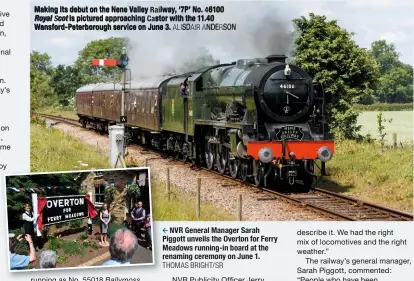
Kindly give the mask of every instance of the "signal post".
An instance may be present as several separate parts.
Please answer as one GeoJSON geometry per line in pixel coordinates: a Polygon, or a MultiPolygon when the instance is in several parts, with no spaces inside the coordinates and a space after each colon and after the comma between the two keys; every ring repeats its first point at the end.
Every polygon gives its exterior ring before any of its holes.
{"type": "Polygon", "coordinates": [[[123,47],[122,52],[121,58],[119,60],[115,59],[92,59],[92,66],[117,66],[121,69],[122,73],[121,83],[122,85],[121,102],[121,116],[119,117],[119,121],[117,125],[111,126],[108,128],[109,134],[109,142],[110,163],[113,168],[120,166],[125,168],[126,167],[124,159],[125,155],[125,149],[124,145],[125,139],[125,123],[127,123],[127,117],[125,114],[125,103],[126,83],[127,85],[126,76],[127,72],[128,58],[125,47],[123,47]]]}

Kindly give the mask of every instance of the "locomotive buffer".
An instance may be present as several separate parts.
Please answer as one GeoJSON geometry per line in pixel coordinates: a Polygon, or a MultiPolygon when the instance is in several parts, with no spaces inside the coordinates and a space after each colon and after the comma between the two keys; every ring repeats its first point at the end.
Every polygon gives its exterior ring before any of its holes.
{"type": "Polygon", "coordinates": [[[131,83],[127,81],[127,71],[130,75],[130,70],[125,67],[128,65],[128,58],[125,47],[123,47],[122,52],[121,58],[119,60],[115,59],[92,59],[92,66],[117,66],[122,72],[122,83],[121,106],[121,115],[119,119],[119,124],[109,127],[109,132],[110,162],[112,167],[116,168],[120,163],[123,168],[127,168],[124,160],[125,154],[125,123],[127,123],[127,117],[125,114],[125,100],[126,86],[131,83]]]}

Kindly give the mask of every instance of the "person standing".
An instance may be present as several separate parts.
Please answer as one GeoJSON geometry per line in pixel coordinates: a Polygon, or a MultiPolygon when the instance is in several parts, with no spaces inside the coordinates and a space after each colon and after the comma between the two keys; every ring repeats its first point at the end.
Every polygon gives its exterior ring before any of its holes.
{"type": "Polygon", "coordinates": [[[111,215],[107,204],[103,204],[103,209],[100,214],[100,218],[102,223],[101,226],[101,240],[100,245],[104,247],[108,247],[109,245],[107,238],[108,227],[111,220],[111,215]]]}
{"type": "Polygon", "coordinates": [[[139,239],[141,235],[141,228],[144,226],[146,218],[146,214],[145,209],[141,206],[143,205],[141,201],[140,201],[136,203],[136,207],[132,210],[131,215],[134,225],[134,231],[136,234],[139,239]]]}
{"type": "Polygon", "coordinates": [[[36,237],[34,231],[34,223],[36,219],[36,217],[32,211],[31,208],[30,204],[26,203],[24,213],[22,214],[23,226],[24,231],[25,235],[28,234],[30,235],[33,241],[35,248],[36,253],[38,250],[38,246],[35,240],[36,240],[36,237]]]}

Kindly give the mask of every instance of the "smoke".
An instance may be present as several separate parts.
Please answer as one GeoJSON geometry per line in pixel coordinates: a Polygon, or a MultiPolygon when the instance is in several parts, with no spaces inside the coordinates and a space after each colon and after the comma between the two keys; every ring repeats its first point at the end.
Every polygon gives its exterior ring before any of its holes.
{"type": "Polygon", "coordinates": [[[267,15],[261,19],[259,24],[257,24],[253,33],[253,42],[255,43],[254,47],[257,49],[260,54],[265,56],[271,54],[281,54],[290,57],[292,53],[293,41],[293,32],[289,30],[289,24],[291,23],[285,21],[280,17],[273,15],[267,15]],[[266,26],[269,28],[264,28],[260,26],[266,26]]]}
{"type": "Polygon", "coordinates": [[[237,31],[186,31],[136,32],[137,36],[129,36],[131,46],[129,50],[130,66],[134,79],[164,75],[170,73],[181,73],[194,70],[198,68],[218,63],[228,63],[240,59],[263,57],[272,54],[282,54],[290,57],[292,51],[293,41],[291,17],[286,17],[286,12],[281,9],[277,3],[225,2],[225,8],[226,12],[220,16],[216,14],[216,23],[233,23],[237,25],[237,31]]]}

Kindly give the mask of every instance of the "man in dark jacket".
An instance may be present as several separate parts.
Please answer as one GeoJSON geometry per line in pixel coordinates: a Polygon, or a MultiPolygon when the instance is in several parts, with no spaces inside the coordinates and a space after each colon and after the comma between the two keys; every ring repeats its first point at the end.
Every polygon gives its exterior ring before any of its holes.
{"type": "Polygon", "coordinates": [[[136,207],[132,210],[131,215],[133,222],[133,229],[136,234],[138,238],[141,238],[141,229],[145,223],[146,217],[146,212],[144,208],[141,206],[143,205],[141,201],[140,201],[136,203],[136,207]]]}

